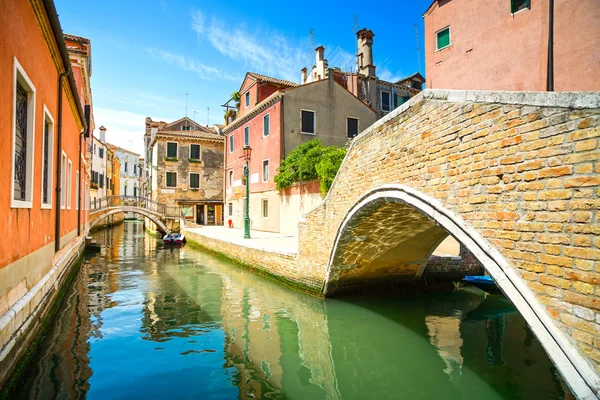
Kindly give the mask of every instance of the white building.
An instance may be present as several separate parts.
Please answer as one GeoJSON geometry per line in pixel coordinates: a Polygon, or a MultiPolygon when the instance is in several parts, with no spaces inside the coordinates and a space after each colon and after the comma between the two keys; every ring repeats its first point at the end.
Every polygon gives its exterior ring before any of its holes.
{"type": "Polygon", "coordinates": [[[107,149],[105,140],[106,134],[106,128],[102,125],[99,129],[99,139],[94,136],[93,140],[91,156],[92,160],[92,165],[90,185],[90,196],[92,204],[94,203],[96,199],[100,199],[106,197],[106,179],[107,149]]]}
{"type": "Polygon", "coordinates": [[[141,196],[140,187],[140,178],[141,174],[140,167],[140,155],[129,150],[118,147],[115,147],[115,156],[119,159],[121,164],[120,179],[120,195],[125,196],[141,196]]]}

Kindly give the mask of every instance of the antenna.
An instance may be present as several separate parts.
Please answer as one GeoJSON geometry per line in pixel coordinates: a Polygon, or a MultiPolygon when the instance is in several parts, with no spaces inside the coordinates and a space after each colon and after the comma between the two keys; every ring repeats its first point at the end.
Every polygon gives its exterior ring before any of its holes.
{"type": "Polygon", "coordinates": [[[187,118],[188,114],[188,98],[189,94],[186,92],[185,94],[186,98],[186,102],[185,115],[187,118]]]}
{"type": "Polygon", "coordinates": [[[207,128],[209,124],[210,112],[210,107],[207,107],[207,126],[206,124],[207,128]]]}
{"type": "Polygon", "coordinates": [[[311,28],[309,31],[309,36],[310,44],[311,50],[310,48],[311,53],[314,49],[314,28],[311,28]]]}
{"type": "Polygon", "coordinates": [[[353,14],[353,27],[355,39],[356,46],[355,57],[355,61],[357,68],[357,73],[358,71],[358,64],[359,66],[358,53],[359,50],[358,45],[358,41],[356,37],[356,33],[358,32],[358,19],[357,14],[353,14]]]}
{"type": "Polygon", "coordinates": [[[419,38],[418,25],[414,23],[415,35],[417,56],[418,56],[418,72],[420,73],[421,68],[420,61],[420,55],[419,38]]]}
{"type": "Polygon", "coordinates": [[[194,122],[196,122],[196,117],[197,111],[195,110],[193,111],[194,115],[194,122]]]}

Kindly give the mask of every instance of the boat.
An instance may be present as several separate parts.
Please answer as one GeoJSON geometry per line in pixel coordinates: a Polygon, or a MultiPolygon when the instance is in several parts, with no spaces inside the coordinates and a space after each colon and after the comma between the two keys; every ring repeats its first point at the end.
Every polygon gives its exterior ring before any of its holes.
{"type": "Polygon", "coordinates": [[[488,293],[493,294],[500,294],[502,293],[493,280],[490,276],[480,275],[482,276],[464,276],[463,281],[472,285],[488,293]]]}
{"type": "Polygon", "coordinates": [[[172,233],[165,235],[163,238],[163,243],[166,245],[181,245],[186,243],[186,240],[183,234],[179,233],[172,233]]]}

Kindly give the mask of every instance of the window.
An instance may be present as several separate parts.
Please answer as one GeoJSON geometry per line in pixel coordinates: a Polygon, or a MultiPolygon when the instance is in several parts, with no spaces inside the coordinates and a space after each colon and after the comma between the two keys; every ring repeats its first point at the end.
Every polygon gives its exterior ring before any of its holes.
{"type": "Polygon", "coordinates": [[[268,201],[267,199],[263,199],[262,202],[262,217],[264,218],[268,218],[268,201]]]}
{"type": "Polygon", "coordinates": [[[190,131],[191,129],[191,127],[189,126],[181,126],[181,130],[184,131],[190,131]]]}
{"type": "Polygon", "coordinates": [[[193,189],[199,189],[200,187],[200,174],[198,173],[190,173],[190,188],[193,189]]]}
{"type": "Polygon", "coordinates": [[[233,215],[233,205],[232,203],[228,203],[228,215],[231,216],[233,215]]]}
{"type": "Polygon", "coordinates": [[[232,153],[234,148],[234,137],[233,132],[229,137],[229,152],[232,153]]]}
{"type": "Polygon", "coordinates": [[[246,92],[245,97],[245,108],[248,108],[250,104],[250,92],[248,92],[250,91],[246,92]]]}
{"type": "Polygon", "coordinates": [[[449,46],[451,44],[450,37],[450,27],[447,27],[437,32],[436,33],[436,50],[439,50],[449,46]]]}
{"type": "Polygon", "coordinates": [[[66,178],[67,158],[65,153],[63,151],[62,155],[61,170],[61,188],[60,192],[61,196],[60,203],[61,209],[65,208],[66,186],[66,178]]]}
{"type": "Polygon", "coordinates": [[[35,112],[35,88],[26,74],[18,62],[15,57],[14,62],[14,87],[13,135],[12,190],[11,207],[30,208],[31,206],[33,187],[34,136],[35,112]]]}
{"type": "Polygon", "coordinates": [[[391,111],[391,96],[390,92],[384,91],[382,89],[381,94],[381,110],[385,112],[387,112],[391,111]]]}
{"type": "Polygon", "coordinates": [[[347,136],[348,138],[352,138],[358,135],[359,131],[359,118],[347,117],[347,136]]]}
{"type": "Polygon", "coordinates": [[[530,8],[530,0],[511,0],[511,13],[515,13],[522,10],[530,8]]]}
{"type": "Polygon", "coordinates": [[[133,170],[134,175],[137,175],[137,165],[135,164],[134,163],[133,170]]]}
{"type": "Polygon", "coordinates": [[[54,125],[52,117],[44,105],[44,117],[42,159],[42,208],[51,208],[52,200],[52,187],[53,175],[52,171],[53,163],[53,129],[54,125]]]}
{"type": "Polygon", "coordinates": [[[104,188],[104,174],[100,174],[98,180],[99,187],[100,189],[104,188]]]}
{"type": "Polygon", "coordinates": [[[266,114],[263,118],[263,136],[269,136],[270,130],[270,114],[266,114]]]}
{"type": "Polygon", "coordinates": [[[166,172],[166,187],[177,187],[177,173],[175,172],[166,172]]]}
{"type": "Polygon", "coordinates": [[[263,182],[268,182],[269,178],[269,160],[263,160],[262,164],[262,168],[263,182]]]}
{"type": "Polygon", "coordinates": [[[66,199],[67,205],[67,209],[71,209],[72,195],[72,164],[71,160],[68,160],[67,181],[67,189],[66,187],[67,195],[67,201],[66,199]]]}
{"type": "Polygon", "coordinates": [[[177,152],[178,144],[175,142],[168,142],[167,145],[167,158],[177,158],[177,152]]]}
{"type": "Polygon", "coordinates": [[[200,160],[201,146],[198,144],[191,144],[190,147],[190,159],[196,160],[200,160]]]}
{"type": "Polygon", "coordinates": [[[124,185],[124,190],[123,195],[126,196],[127,196],[127,184],[124,185]]]}
{"type": "Polygon", "coordinates": [[[316,112],[307,110],[301,110],[301,133],[316,134],[315,124],[316,126],[315,116],[316,112]]]}
{"type": "Polygon", "coordinates": [[[98,149],[99,153],[99,158],[101,158],[101,160],[104,156],[104,149],[102,148],[100,148],[98,149]]]}
{"type": "Polygon", "coordinates": [[[229,172],[229,186],[231,187],[233,186],[233,182],[234,172],[235,171],[231,170],[229,172]]]}
{"type": "Polygon", "coordinates": [[[76,171],[76,191],[77,197],[76,206],[76,210],[79,210],[80,194],[80,186],[79,171],[76,171]]]}
{"type": "Polygon", "coordinates": [[[249,145],[249,126],[246,126],[244,129],[244,145],[247,146],[249,145]]]}
{"type": "Polygon", "coordinates": [[[124,164],[124,172],[128,172],[128,163],[127,160],[124,164]]]}

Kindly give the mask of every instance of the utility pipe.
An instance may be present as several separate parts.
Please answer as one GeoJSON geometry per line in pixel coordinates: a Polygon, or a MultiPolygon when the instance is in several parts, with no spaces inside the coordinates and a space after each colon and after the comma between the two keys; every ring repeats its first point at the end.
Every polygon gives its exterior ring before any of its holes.
{"type": "Polygon", "coordinates": [[[554,28],[554,0],[549,0],[549,20],[548,43],[548,49],[547,72],[547,91],[554,91],[554,61],[553,50],[554,28]]]}

